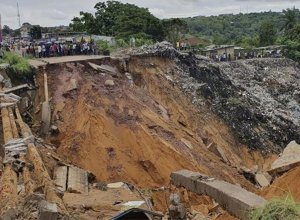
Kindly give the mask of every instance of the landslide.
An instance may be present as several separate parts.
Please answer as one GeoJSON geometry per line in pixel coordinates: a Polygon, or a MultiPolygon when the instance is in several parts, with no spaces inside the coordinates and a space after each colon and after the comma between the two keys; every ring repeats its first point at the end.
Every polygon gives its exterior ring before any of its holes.
{"type": "Polygon", "coordinates": [[[272,183],[272,185],[264,189],[260,194],[266,198],[269,199],[276,198],[280,197],[280,198],[290,194],[291,195],[293,196],[295,200],[299,202],[300,200],[300,188],[299,190],[300,180],[299,178],[300,174],[300,167],[296,167],[288,172],[281,176],[272,183]]]}
{"type": "Polygon", "coordinates": [[[266,154],[273,152],[277,153],[282,151],[290,141],[295,140],[300,143],[300,128],[299,124],[300,120],[300,76],[299,65],[294,61],[284,58],[279,59],[272,58],[241,60],[230,62],[214,62],[204,57],[181,53],[177,51],[168,43],[163,42],[152,46],[146,46],[138,49],[132,53],[139,56],[160,56],[167,57],[175,61],[176,65],[173,72],[177,84],[183,92],[190,95],[194,104],[198,106],[206,105],[226,123],[232,130],[240,142],[246,145],[253,150],[258,150],[266,154]]]}
{"type": "MultiPolygon", "coordinates": [[[[47,68],[49,91],[51,99],[52,113],[52,124],[58,127],[60,133],[49,136],[48,140],[57,147],[58,154],[65,160],[92,172],[100,182],[128,181],[144,188],[168,185],[170,173],[183,168],[198,171],[233,183],[237,183],[250,190],[255,191],[254,186],[239,173],[237,167],[246,166],[250,167],[259,162],[262,167],[264,160],[259,153],[248,152],[247,148],[239,143],[229,127],[205,105],[197,108],[192,102],[192,98],[183,92],[177,84],[166,73],[174,73],[177,67],[175,62],[171,59],[158,57],[137,57],[128,60],[125,69],[118,60],[108,59],[97,64],[105,64],[113,66],[119,69],[120,74],[115,75],[105,74],[91,68],[87,62],[52,65],[47,68]],[[208,145],[221,146],[228,161],[223,159],[207,149],[208,145]],[[135,85],[131,85],[125,75],[125,70],[131,74],[135,85]],[[107,80],[113,80],[114,85],[106,85],[107,80]],[[241,158],[246,155],[248,159],[243,161],[241,158]]],[[[36,107],[42,99],[43,83],[43,74],[37,74],[37,80],[40,86],[36,99],[36,107]]]]}

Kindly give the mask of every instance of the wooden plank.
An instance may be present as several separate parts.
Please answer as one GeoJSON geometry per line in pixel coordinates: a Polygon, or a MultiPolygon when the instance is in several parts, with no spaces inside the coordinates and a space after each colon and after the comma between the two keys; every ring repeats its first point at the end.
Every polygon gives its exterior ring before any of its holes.
{"type": "Polygon", "coordinates": [[[29,90],[30,86],[29,88],[28,84],[23,84],[18,86],[10,88],[4,90],[4,93],[10,93],[21,89],[28,88],[29,90]]]}

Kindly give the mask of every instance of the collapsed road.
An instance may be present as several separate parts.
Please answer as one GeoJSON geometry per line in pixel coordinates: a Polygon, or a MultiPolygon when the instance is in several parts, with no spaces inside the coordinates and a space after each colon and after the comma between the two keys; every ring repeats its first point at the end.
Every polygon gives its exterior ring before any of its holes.
{"type": "MultiPolygon", "coordinates": [[[[1,100],[2,132],[1,136],[2,144],[1,159],[2,163],[0,205],[1,219],[120,219],[124,216],[138,215],[155,219],[175,215],[190,219],[234,219],[241,216],[238,211],[230,209],[211,194],[206,194],[201,190],[182,189],[182,184],[169,185],[171,172],[186,169],[212,177],[233,190],[241,190],[264,202],[256,193],[270,199],[270,185],[274,181],[278,187],[285,184],[280,179],[273,181],[285,171],[287,175],[297,175],[298,159],[290,166],[278,162],[278,155],[290,142],[295,141],[293,151],[298,149],[300,112],[299,105],[300,74],[297,64],[287,59],[257,59],[220,63],[216,63],[203,57],[179,52],[166,42],[150,46],[146,46],[111,57],[65,57],[63,61],[58,58],[31,62],[36,68],[33,81],[28,85],[21,81],[12,87],[9,83],[2,82],[1,100]],[[177,198],[174,193],[180,195],[181,203],[177,198]]],[[[2,79],[9,80],[10,75],[1,69],[2,79]]]]}

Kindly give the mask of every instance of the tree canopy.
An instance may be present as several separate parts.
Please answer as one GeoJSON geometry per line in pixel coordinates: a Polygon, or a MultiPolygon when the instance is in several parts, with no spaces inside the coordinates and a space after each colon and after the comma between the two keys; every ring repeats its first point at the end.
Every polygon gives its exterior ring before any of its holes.
{"type": "Polygon", "coordinates": [[[273,22],[269,20],[266,20],[261,23],[259,30],[259,38],[260,46],[264,46],[273,45],[275,43],[276,37],[276,32],[275,27],[273,22]]]}
{"type": "Polygon", "coordinates": [[[165,34],[163,30],[163,26],[162,21],[151,14],[147,8],[141,8],[135,5],[126,3],[127,4],[116,1],[108,1],[106,2],[100,2],[95,5],[96,12],[93,14],[85,12],[80,12],[80,17],[74,17],[70,26],[74,31],[84,31],[90,34],[96,34],[103,35],[114,36],[118,38],[142,37],[151,39],[156,40],[161,40],[164,38],[165,34]]]}
{"type": "MultiPolygon", "coordinates": [[[[252,38],[253,39],[258,38],[260,30],[262,23],[268,21],[272,21],[277,37],[283,37],[285,28],[290,29],[299,19],[300,13],[298,9],[293,8],[291,9],[287,9],[282,12],[272,12],[272,11],[256,13],[238,14],[227,14],[216,16],[200,16],[188,18],[183,19],[187,22],[189,29],[189,34],[200,37],[204,37],[210,39],[217,44],[236,44],[240,45],[245,44],[245,42],[252,38]]],[[[253,41],[253,43],[257,44],[257,41],[253,41]]]]}
{"type": "Polygon", "coordinates": [[[113,36],[117,38],[117,42],[121,42],[126,45],[131,37],[136,37],[138,42],[149,42],[167,40],[174,44],[178,41],[184,39],[186,35],[210,40],[213,44],[234,44],[247,48],[277,44],[287,45],[286,56],[300,61],[300,11],[295,8],[286,9],[281,12],[268,12],[240,14],[228,14],[208,17],[202,16],[181,19],[177,18],[167,19],[161,20],[152,15],[147,8],[142,8],[135,5],[116,1],[108,1],[106,2],[100,2],[95,5],[95,13],[81,12],[78,17],[74,17],[70,26],[75,31],[87,32],[88,34],[107,35],[113,36]]]}
{"type": "Polygon", "coordinates": [[[174,43],[182,39],[185,34],[186,33],[187,33],[189,29],[188,28],[187,22],[182,19],[176,18],[171,18],[173,19],[169,19],[163,20],[163,25],[166,36],[166,40],[167,40],[170,42],[174,43]]]}
{"type": "Polygon", "coordinates": [[[2,33],[5,35],[9,35],[14,31],[9,27],[10,26],[4,25],[2,29],[2,33]]]}
{"type": "Polygon", "coordinates": [[[42,37],[42,30],[41,26],[37,25],[33,25],[35,26],[32,26],[29,32],[30,37],[33,39],[41,39],[42,37]]]}

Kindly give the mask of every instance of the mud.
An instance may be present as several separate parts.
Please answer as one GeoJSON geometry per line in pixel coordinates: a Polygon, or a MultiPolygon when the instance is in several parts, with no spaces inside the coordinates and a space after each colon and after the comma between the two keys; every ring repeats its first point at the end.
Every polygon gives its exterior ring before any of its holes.
{"type": "Polygon", "coordinates": [[[275,180],[272,184],[272,185],[264,189],[261,193],[261,195],[268,199],[284,197],[288,195],[292,195],[296,201],[300,202],[300,188],[299,190],[300,181],[299,177],[300,173],[300,166],[289,171],[275,180]]]}
{"type": "MultiPolygon", "coordinates": [[[[113,76],[97,72],[84,62],[53,65],[47,69],[50,98],[53,114],[52,123],[59,128],[59,134],[50,136],[48,140],[57,147],[58,154],[66,160],[94,173],[99,181],[107,182],[126,181],[136,184],[141,187],[159,187],[168,184],[170,173],[175,170],[185,168],[216,176],[233,183],[238,183],[251,190],[256,191],[253,186],[232,167],[239,167],[243,162],[238,155],[242,153],[243,146],[239,144],[228,126],[218,117],[211,113],[209,109],[204,107],[199,111],[173,83],[165,79],[165,72],[175,64],[167,59],[135,58],[128,62],[127,70],[132,74],[135,86],[130,84],[124,74],[113,76]],[[214,143],[222,147],[229,159],[229,164],[222,162],[220,158],[205,148],[209,143],[214,143]],[[115,86],[106,86],[104,82],[109,79],[114,81],[115,86]],[[76,81],[76,88],[68,90],[71,81],[76,81]]],[[[42,92],[37,91],[36,103],[37,109],[43,99],[42,92]]],[[[36,77],[40,83],[39,90],[43,90],[42,77],[36,77]]],[[[35,117],[38,121],[40,112],[36,111],[35,117]]],[[[111,65],[116,65],[116,61],[110,61],[111,65]]]]}

